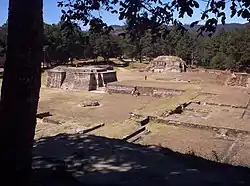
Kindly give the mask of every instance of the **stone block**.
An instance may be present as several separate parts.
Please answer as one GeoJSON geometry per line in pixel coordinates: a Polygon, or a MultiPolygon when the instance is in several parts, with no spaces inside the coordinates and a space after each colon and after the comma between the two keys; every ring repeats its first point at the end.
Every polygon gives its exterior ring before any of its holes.
{"type": "Polygon", "coordinates": [[[100,106],[100,103],[97,101],[85,101],[80,105],[83,107],[93,107],[100,106]]]}
{"type": "Polygon", "coordinates": [[[102,73],[103,81],[104,84],[108,84],[108,83],[117,81],[117,76],[116,71],[106,71],[108,72],[104,72],[102,73]]]}
{"type": "Polygon", "coordinates": [[[70,82],[73,84],[73,89],[84,90],[88,91],[92,90],[96,90],[97,85],[97,81],[94,73],[88,73],[83,72],[79,73],[74,73],[74,80],[70,82]]]}
{"type": "Polygon", "coordinates": [[[71,89],[84,90],[88,91],[93,90],[95,90],[100,87],[104,87],[107,84],[111,82],[117,81],[117,78],[116,71],[112,70],[108,71],[104,68],[88,67],[69,67],[59,66],[55,68],[47,71],[48,76],[47,77],[47,87],[54,88],[71,89]]]}
{"type": "Polygon", "coordinates": [[[61,70],[48,70],[47,73],[47,79],[46,86],[50,88],[61,88],[61,86],[66,76],[66,72],[61,70]]]}

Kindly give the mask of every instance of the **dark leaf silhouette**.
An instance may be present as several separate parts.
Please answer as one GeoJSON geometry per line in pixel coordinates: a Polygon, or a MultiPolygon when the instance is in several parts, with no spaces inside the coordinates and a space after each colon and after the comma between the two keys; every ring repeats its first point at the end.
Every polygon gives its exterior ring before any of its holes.
{"type": "Polygon", "coordinates": [[[190,26],[191,27],[193,27],[199,23],[199,21],[195,21],[191,23],[190,26]]]}

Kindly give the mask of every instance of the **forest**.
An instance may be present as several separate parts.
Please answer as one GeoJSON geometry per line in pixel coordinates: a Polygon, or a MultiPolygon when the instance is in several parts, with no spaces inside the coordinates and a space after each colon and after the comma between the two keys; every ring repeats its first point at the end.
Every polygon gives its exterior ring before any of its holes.
{"type": "MultiPolygon", "coordinates": [[[[216,33],[210,37],[206,36],[197,36],[197,32],[193,29],[187,29],[187,31],[180,30],[176,27],[167,28],[167,32],[165,35],[153,36],[150,31],[138,34],[136,38],[132,38],[127,35],[124,35],[122,31],[126,29],[126,25],[118,27],[114,26],[115,29],[107,30],[97,33],[90,28],[88,31],[83,31],[78,27],[76,26],[72,29],[64,28],[62,23],[56,24],[44,24],[44,61],[48,63],[63,63],[67,62],[69,57],[77,59],[95,59],[100,55],[106,62],[111,58],[133,58],[140,62],[141,62],[144,55],[150,60],[160,55],[166,55],[179,56],[189,64],[207,68],[220,69],[222,70],[229,69],[242,72],[249,71],[250,67],[250,28],[248,24],[244,24],[237,28],[226,29],[222,27],[218,29],[216,33]]],[[[4,24],[0,29],[0,51],[2,63],[4,59],[4,55],[6,50],[7,24],[4,24]]]]}

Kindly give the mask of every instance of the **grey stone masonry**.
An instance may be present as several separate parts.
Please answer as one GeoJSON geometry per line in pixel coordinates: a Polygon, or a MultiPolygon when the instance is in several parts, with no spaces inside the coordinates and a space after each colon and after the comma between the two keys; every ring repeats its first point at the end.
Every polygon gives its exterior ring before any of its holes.
{"type": "Polygon", "coordinates": [[[112,82],[117,81],[117,78],[116,71],[112,70],[108,70],[104,68],[86,67],[66,67],[60,66],[48,71],[47,72],[47,87],[52,88],[72,89],[83,90],[89,91],[98,89],[100,87],[105,87],[108,83],[112,82]]]}
{"type": "Polygon", "coordinates": [[[48,87],[55,88],[60,88],[65,78],[66,74],[66,72],[61,70],[55,70],[51,69],[53,70],[48,70],[47,73],[47,82],[46,86],[48,87]]]}

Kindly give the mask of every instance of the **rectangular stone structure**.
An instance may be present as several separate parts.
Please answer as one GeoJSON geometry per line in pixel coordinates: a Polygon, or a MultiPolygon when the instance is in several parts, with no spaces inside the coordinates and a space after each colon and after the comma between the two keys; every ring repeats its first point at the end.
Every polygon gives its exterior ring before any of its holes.
{"type": "Polygon", "coordinates": [[[73,89],[85,90],[88,91],[92,90],[96,90],[97,86],[97,82],[96,77],[94,73],[88,73],[83,72],[79,73],[75,73],[74,76],[74,81],[72,82],[73,86],[73,89]]]}
{"type": "Polygon", "coordinates": [[[47,73],[47,79],[46,86],[52,88],[60,88],[65,78],[66,74],[66,72],[64,71],[59,70],[55,70],[51,69],[53,70],[48,70],[47,73]]]}
{"type": "Polygon", "coordinates": [[[91,91],[92,90],[96,90],[100,87],[105,87],[108,83],[112,82],[117,81],[117,76],[116,71],[112,70],[108,70],[104,68],[86,67],[69,67],[59,66],[55,68],[56,69],[46,71],[48,72],[47,81],[47,87],[52,88],[72,89],[91,91]]]}
{"type": "Polygon", "coordinates": [[[181,93],[185,92],[185,90],[171,89],[167,88],[153,87],[143,86],[139,86],[125,85],[117,83],[109,83],[107,86],[107,91],[110,93],[116,93],[127,94],[131,94],[135,87],[136,87],[140,95],[145,96],[150,96],[162,98],[163,97],[168,97],[172,96],[181,95],[181,93]]]}

